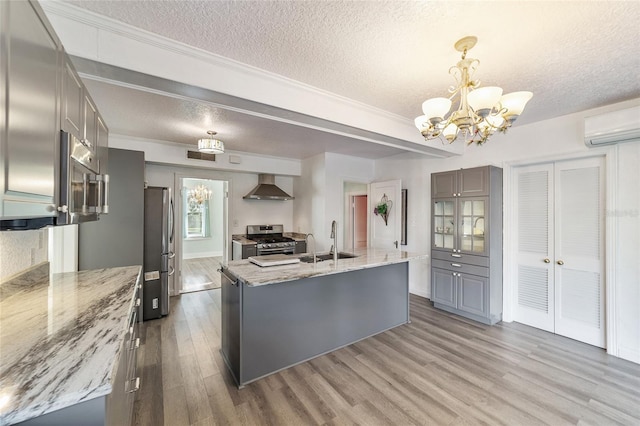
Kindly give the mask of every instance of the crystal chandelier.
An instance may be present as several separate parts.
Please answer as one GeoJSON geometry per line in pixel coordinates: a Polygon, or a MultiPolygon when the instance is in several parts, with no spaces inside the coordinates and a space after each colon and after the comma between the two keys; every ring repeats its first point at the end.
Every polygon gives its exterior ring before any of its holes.
{"type": "Polygon", "coordinates": [[[198,140],[198,151],[206,153],[220,154],[224,153],[224,143],[221,141],[213,138],[213,136],[217,134],[217,132],[211,130],[206,133],[211,136],[209,138],[205,138],[198,140]]]}
{"type": "Polygon", "coordinates": [[[461,38],[454,46],[456,50],[462,52],[461,60],[454,66],[449,71],[456,81],[456,86],[449,88],[450,98],[430,98],[422,104],[423,114],[415,119],[415,124],[426,140],[442,138],[451,143],[461,137],[469,144],[473,143],[482,144],[496,131],[505,132],[521,114],[526,104],[534,94],[527,91],[514,92],[502,95],[503,90],[499,87],[487,87],[479,88],[480,80],[473,80],[473,76],[479,64],[479,60],[466,57],[467,51],[474,47],[478,37],[472,36],[461,38]],[[451,108],[452,100],[459,96],[459,108],[447,115],[451,108]]]}
{"type": "Polygon", "coordinates": [[[205,201],[210,200],[212,193],[211,189],[210,189],[205,186],[201,184],[193,188],[188,190],[188,200],[190,204],[193,203],[201,204],[205,201]]]}

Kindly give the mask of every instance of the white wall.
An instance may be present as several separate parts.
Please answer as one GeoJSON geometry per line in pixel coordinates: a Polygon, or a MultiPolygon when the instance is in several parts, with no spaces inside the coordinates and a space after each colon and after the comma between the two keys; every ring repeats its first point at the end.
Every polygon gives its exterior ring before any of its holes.
{"type": "MultiPolygon", "coordinates": [[[[191,189],[199,185],[203,185],[211,191],[211,198],[207,201],[209,204],[209,216],[208,218],[209,236],[184,240],[182,247],[182,255],[184,259],[219,256],[222,256],[224,248],[223,210],[224,194],[224,182],[205,179],[184,179],[182,188],[191,189]]],[[[181,223],[176,219],[177,224],[181,223]]]]}
{"type": "Polygon", "coordinates": [[[317,251],[328,250],[333,242],[330,237],[331,223],[335,219],[338,223],[338,247],[341,251],[344,238],[344,182],[356,182],[369,183],[373,179],[374,169],[374,162],[371,160],[331,153],[325,153],[305,160],[302,164],[302,176],[295,179],[296,198],[294,202],[295,218],[294,228],[299,232],[308,233],[313,233],[317,243],[317,251]]]}
{"type": "MultiPolygon", "coordinates": [[[[521,126],[517,124],[504,135],[495,135],[483,146],[468,146],[461,157],[433,160],[424,160],[412,155],[404,154],[376,161],[375,168],[376,180],[399,178],[403,180],[403,188],[408,189],[408,250],[430,253],[430,174],[434,172],[486,165],[494,165],[508,169],[514,162],[545,161],[604,151],[586,148],[583,142],[583,123],[585,117],[640,105],[640,98],[630,101],[560,117],[550,120],[521,126]]],[[[611,216],[618,215],[618,229],[608,237],[613,241],[618,257],[615,267],[615,282],[606,284],[616,289],[615,308],[617,317],[611,326],[617,334],[619,345],[609,349],[612,354],[640,363],[640,269],[640,230],[639,169],[640,143],[618,144],[617,164],[613,166],[616,170],[617,195],[611,216]]],[[[411,270],[411,292],[430,297],[430,269],[428,265],[420,270],[411,270]]],[[[512,287],[509,277],[505,276],[505,298],[509,295],[512,287]]],[[[511,201],[506,190],[504,203],[507,207],[511,201]]],[[[511,225],[506,219],[503,227],[507,233],[511,225]]],[[[508,185],[508,173],[505,173],[505,185],[508,185]]],[[[509,259],[509,253],[505,253],[505,259],[509,259]]]]}

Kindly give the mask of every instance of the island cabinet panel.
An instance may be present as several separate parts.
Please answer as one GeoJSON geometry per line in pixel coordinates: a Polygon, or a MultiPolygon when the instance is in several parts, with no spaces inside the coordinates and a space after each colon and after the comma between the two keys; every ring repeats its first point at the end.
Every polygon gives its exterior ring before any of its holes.
{"type": "Polygon", "coordinates": [[[222,300],[223,324],[222,349],[223,355],[239,387],[265,376],[408,322],[409,318],[408,297],[408,263],[399,263],[266,285],[254,286],[246,285],[241,279],[234,285],[234,277],[225,277],[223,271],[222,300]]]}

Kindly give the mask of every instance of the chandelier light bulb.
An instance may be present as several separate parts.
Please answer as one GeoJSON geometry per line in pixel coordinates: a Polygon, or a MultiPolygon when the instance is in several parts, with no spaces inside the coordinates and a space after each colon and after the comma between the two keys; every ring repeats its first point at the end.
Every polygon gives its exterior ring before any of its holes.
{"type": "Polygon", "coordinates": [[[521,114],[525,107],[527,103],[533,96],[532,92],[526,91],[519,91],[506,94],[501,98],[500,102],[503,108],[506,108],[505,117],[508,119],[513,116],[517,117],[521,114]]]}
{"type": "Polygon", "coordinates": [[[451,107],[451,100],[447,98],[443,98],[433,98],[426,101],[422,104],[423,113],[429,120],[432,124],[436,124],[443,120],[445,116],[449,111],[451,107]]]}
{"type": "Polygon", "coordinates": [[[417,117],[414,121],[415,126],[416,126],[421,133],[428,130],[429,128],[429,119],[424,115],[417,117]]]}
{"type": "Polygon", "coordinates": [[[491,112],[494,107],[498,104],[502,95],[503,89],[499,87],[487,87],[479,88],[470,92],[467,98],[470,106],[471,106],[477,115],[483,118],[487,117],[491,112]]]}

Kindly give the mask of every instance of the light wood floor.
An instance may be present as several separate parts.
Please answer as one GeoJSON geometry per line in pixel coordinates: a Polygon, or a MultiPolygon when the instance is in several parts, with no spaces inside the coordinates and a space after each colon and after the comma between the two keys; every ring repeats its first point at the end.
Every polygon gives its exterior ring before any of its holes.
{"type": "Polygon", "coordinates": [[[183,259],[182,264],[182,281],[183,285],[182,292],[189,292],[212,289],[221,287],[220,274],[217,270],[220,266],[220,262],[222,261],[222,257],[207,257],[205,258],[183,259]]]}
{"type": "Polygon", "coordinates": [[[139,355],[142,384],[134,408],[136,425],[203,425],[226,424],[306,425],[320,424],[403,425],[418,424],[451,425],[499,424],[512,425],[619,424],[640,425],[640,366],[608,355],[601,349],[515,323],[486,326],[434,309],[426,299],[411,296],[411,324],[404,325],[255,382],[240,390],[235,387],[220,355],[220,289],[186,294],[172,299],[172,312],[168,317],[143,323],[141,328],[142,344],[139,355]]]}

